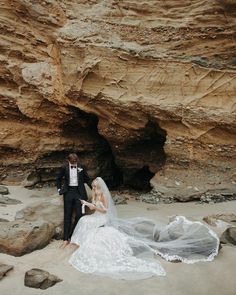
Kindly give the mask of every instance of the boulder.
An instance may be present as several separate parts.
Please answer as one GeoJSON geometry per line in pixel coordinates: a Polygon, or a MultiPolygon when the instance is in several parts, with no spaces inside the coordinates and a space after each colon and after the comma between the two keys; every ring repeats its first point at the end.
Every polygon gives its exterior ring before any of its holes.
{"type": "Polygon", "coordinates": [[[5,265],[7,264],[0,263],[0,281],[11,269],[12,271],[13,267],[12,265],[5,265]]]}
{"type": "Polygon", "coordinates": [[[13,199],[8,197],[4,195],[0,195],[0,204],[7,205],[13,205],[23,203],[19,200],[13,199]]]}
{"type": "Polygon", "coordinates": [[[47,288],[51,287],[57,283],[62,281],[61,279],[54,275],[53,275],[46,271],[39,269],[35,268],[26,272],[25,275],[24,282],[25,286],[33,288],[47,289],[47,288]]]}
{"type": "Polygon", "coordinates": [[[127,199],[126,197],[121,195],[115,194],[116,195],[112,196],[112,198],[115,204],[118,205],[123,204],[127,204],[127,199]]]}
{"type": "Polygon", "coordinates": [[[231,228],[227,228],[223,233],[220,238],[220,241],[225,244],[227,244],[236,245],[236,227],[229,227],[231,228]]]}
{"type": "Polygon", "coordinates": [[[9,191],[7,187],[5,186],[0,186],[0,195],[5,195],[9,194],[9,191]]]}
{"type": "Polygon", "coordinates": [[[17,221],[1,222],[0,225],[0,253],[4,253],[9,254],[15,256],[21,256],[25,254],[44,247],[50,242],[55,233],[55,228],[53,224],[42,220],[32,221],[28,221],[21,220],[17,221]]]}
{"type": "Polygon", "coordinates": [[[236,225],[236,214],[232,213],[230,214],[218,214],[207,216],[206,216],[202,219],[207,223],[212,226],[218,226],[216,225],[220,222],[218,221],[223,221],[223,222],[228,224],[229,226],[232,225],[236,225]]]}
{"type": "Polygon", "coordinates": [[[53,237],[54,238],[60,239],[62,236],[64,220],[64,215],[63,204],[62,199],[58,199],[58,197],[55,199],[53,199],[49,201],[39,202],[37,202],[24,208],[16,213],[15,220],[19,221],[20,220],[28,221],[33,222],[38,220],[42,220],[46,223],[50,224],[54,228],[54,232],[53,237]]]}

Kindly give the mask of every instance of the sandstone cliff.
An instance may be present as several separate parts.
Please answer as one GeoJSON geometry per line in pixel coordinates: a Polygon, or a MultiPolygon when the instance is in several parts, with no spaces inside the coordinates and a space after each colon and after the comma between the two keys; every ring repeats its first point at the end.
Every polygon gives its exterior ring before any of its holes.
{"type": "Polygon", "coordinates": [[[209,188],[235,188],[236,104],[236,1],[176,0],[161,1],[157,0],[144,1],[126,0],[121,1],[103,0],[80,1],[72,0],[46,0],[42,1],[24,0],[1,0],[0,25],[0,122],[1,126],[0,159],[2,183],[21,183],[25,179],[31,183],[50,180],[68,152],[73,150],[77,152],[92,176],[100,175],[112,183],[116,181],[140,188],[146,187],[150,180],[153,186],[163,194],[170,192],[184,197],[209,188]]]}

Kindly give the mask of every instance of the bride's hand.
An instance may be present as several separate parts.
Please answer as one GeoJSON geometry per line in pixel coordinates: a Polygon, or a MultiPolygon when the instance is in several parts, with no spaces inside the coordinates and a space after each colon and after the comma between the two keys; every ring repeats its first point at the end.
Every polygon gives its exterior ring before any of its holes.
{"type": "Polygon", "coordinates": [[[95,210],[96,206],[92,204],[91,203],[88,207],[90,208],[88,209],[95,210]]]}

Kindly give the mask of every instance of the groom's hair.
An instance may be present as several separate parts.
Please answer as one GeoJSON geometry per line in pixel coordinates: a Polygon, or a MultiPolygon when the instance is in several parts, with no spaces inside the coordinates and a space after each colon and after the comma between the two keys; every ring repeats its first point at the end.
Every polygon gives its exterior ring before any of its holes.
{"type": "Polygon", "coordinates": [[[78,156],[74,153],[72,153],[68,155],[68,160],[71,162],[78,162],[78,156]]]}

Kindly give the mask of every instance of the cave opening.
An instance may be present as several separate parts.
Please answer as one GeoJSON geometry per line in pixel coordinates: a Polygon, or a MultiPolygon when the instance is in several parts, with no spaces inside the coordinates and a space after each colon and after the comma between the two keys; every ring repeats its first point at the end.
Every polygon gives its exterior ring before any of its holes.
{"type": "Polygon", "coordinates": [[[106,139],[101,135],[99,134],[98,127],[98,122],[99,120],[97,116],[93,114],[87,113],[77,108],[72,107],[71,109],[74,114],[73,118],[67,122],[63,124],[62,129],[62,136],[78,139],[78,137],[82,137],[86,145],[83,148],[76,146],[76,140],[70,151],[72,152],[76,152],[79,157],[84,165],[89,169],[91,178],[94,178],[98,176],[101,176],[110,188],[115,188],[120,186],[123,182],[121,169],[116,165],[114,156],[110,145],[106,139]]]}
{"type": "Polygon", "coordinates": [[[95,115],[87,113],[75,107],[69,107],[70,115],[67,121],[62,123],[60,127],[60,139],[61,137],[60,149],[48,151],[48,152],[41,155],[36,162],[36,168],[32,175],[36,172],[37,178],[38,178],[41,186],[45,183],[49,185],[55,183],[56,174],[57,174],[62,165],[66,163],[67,156],[71,153],[76,153],[79,158],[79,162],[84,165],[87,169],[92,180],[99,175],[106,181],[107,185],[111,188],[119,187],[122,183],[122,175],[121,171],[115,162],[111,147],[107,141],[98,133],[98,117],[95,115]]]}
{"type": "Polygon", "coordinates": [[[123,184],[124,187],[132,188],[132,189],[140,191],[149,191],[151,188],[150,183],[150,179],[156,174],[149,170],[149,167],[145,165],[140,169],[127,169],[127,171],[124,171],[123,184]]]}
{"type": "Polygon", "coordinates": [[[51,151],[41,156],[37,162],[38,172],[40,172],[40,179],[43,181],[50,181],[50,177],[54,182],[56,173],[65,161],[66,157],[70,152],[74,152],[78,155],[80,160],[86,167],[92,179],[100,175],[106,182],[110,189],[132,189],[140,191],[148,191],[151,189],[150,180],[160,168],[164,165],[166,156],[163,148],[166,140],[166,132],[159,127],[158,123],[154,122],[150,120],[143,129],[138,131],[138,136],[123,145],[119,151],[114,151],[113,146],[98,132],[98,123],[99,119],[96,115],[87,113],[75,107],[70,107],[71,116],[68,121],[61,123],[61,143],[60,150],[51,151]]]}
{"type": "Polygon", "coordinates": [[[124,162],[123,177],[123,185],[130,187],[136,190],[148,191],[151,189],[150,180],[161,168],[165,164],[166,160],[166,155],[164,149],[167,134],[165,130],[160,127],[158,123],[152,120],[149,120],[145,127],[141,130],[137,139],[128,143],[124,148],[124,156],[130,159],[131,167],[126,167],[124,162]]]}

